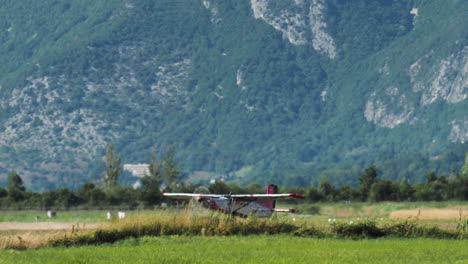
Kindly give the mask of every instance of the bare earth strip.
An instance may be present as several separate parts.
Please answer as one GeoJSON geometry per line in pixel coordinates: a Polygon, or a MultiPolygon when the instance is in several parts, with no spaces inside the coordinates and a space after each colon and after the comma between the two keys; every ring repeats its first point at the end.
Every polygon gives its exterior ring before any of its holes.
{"type": "Polygon", "coordinates": [[[44,222],[34,222],[30,223],[10,222],[0,222],[0,231],[13,230],[68,230],[73,228],[88,229],[92,229],[104,226],[102,223],[88,223],[84,224],[80,223],[76,223],[44,222]]]}
{"type": "Polygon", "coordinates": [[[414,209],[410,210],[401,210],[390,213],[389,218],[392,219],[400,219],[417,218],[421,220],[457,220],[461,218],[464,219],[468,218],[468,210],[446,209],[414,209]]]}

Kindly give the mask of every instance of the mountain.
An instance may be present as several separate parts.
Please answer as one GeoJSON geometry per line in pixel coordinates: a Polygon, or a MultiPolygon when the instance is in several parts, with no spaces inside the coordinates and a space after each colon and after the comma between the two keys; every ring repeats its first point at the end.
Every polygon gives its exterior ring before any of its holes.
{"type": "Polygon", "coordinates": [[[26,0],[3,2],[0,8],[0,181],[5,183],[8,172],[13,169],[19,172],[30,189],[41,190],[66,186],[75,188],[87,181],[98,179],[106,142],[113,142],[124,163],[148,162],[152,149],[160,155],[171,146],[176,147],[176,156],[188,179],[196,181],[207,181],[206,175],[226,175],[227,179],[243,184],[274,182],[285,185],[315,184],[325,177],[338,184],[355,184],[361,169],[376,163],[383,178],[422,181],[429,170],[449,174],[460,167],[468,150],[468,7],[464,0],[282,0],[105,0],[100,1],[26,0]]]}

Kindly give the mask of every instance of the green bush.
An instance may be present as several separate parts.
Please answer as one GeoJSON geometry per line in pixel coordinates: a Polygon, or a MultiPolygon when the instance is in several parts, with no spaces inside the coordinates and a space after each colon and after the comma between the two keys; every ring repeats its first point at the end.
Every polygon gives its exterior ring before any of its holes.
{"type": "Polygon", "coordinates": [[[326,233],[319,229],[314,227],[300,227],[302,228],[297,229],[291,233],[296,236],[307,237],[313,237],[322,238],[326,237],[326,233]]]}
{"type": "Polygon", "coordinates": [[[375,221],[369,220],[361,221],[355,223],[335,222],[331,224],[332,229],[332,233],[333,233],[340,237],[351,238],[376,238],[385,236],[385,233],[377,225],[375,221]]]}
{"type": "Polygon", "coordinates": [[[449,239],[453,239],[462,238],[466,235],[459,231],[454,231],[444,230],[436,226],[427,227],[418,225],[416,221],[411,221],[410,220],[400,223],[387,225],[382,228],[383,232],[388,236],[392,236],[406,238],[426,238],[449,239]]]}

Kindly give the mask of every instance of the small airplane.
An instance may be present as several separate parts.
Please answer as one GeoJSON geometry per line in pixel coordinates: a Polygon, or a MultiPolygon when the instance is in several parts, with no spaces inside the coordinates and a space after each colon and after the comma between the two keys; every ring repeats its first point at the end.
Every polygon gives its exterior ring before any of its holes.
{"type": "Polygon", "coordinates": [[[218,194],[184,193],[163,193],[164,196],[181,199],[189,199],[194,198],[205,207],[225,213],[237,216],[245,217],[254,215],[258,217],[270,217],[275,212],[285,212],[294,213],[297,211],[293,209],[279,209],[275,208],[277,198],[278,199],[286,199],[291,198],[300,199],[304,199],[304,197],[298,194],[293,193],[277,194],[277,185],[268,185],[266,194],[218,194]]]}

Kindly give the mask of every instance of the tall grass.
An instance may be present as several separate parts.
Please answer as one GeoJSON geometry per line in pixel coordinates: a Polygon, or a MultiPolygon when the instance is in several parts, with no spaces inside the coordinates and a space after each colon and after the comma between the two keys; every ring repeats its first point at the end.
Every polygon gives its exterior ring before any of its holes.
{"type": "Polygon", "coordinates": [[[291,233],[299,229],[297,226],[284,219],[261,219],[253,217],[244,219],[221,214],[214,214],[206,216],[198,216],[186,213],[180,215],[168,214],[155,217],[147,216],[139,216],[115,222],[106,228],[91,231],[83,234],[67,235],[51,240],[49,244],[55,246],[88,245],[107,243],[112,243],[116,241],[128,238],[135,238],[147,236],[184,235],[191,236],[195,235],[210,236],[244,235],[261,234],[274,234],[291,233]]]}
{"type": "Polygon", "coordinates": [[[382,237],[464,239],[468,238],[468,232],[464,230],[445,230],[434,226],[430,227],[420,225],[414,220],[409,220],[378,225],[376,221],[365,219],[355,223],[345,222],[336,222],[323,226],[316,226],[305,223],[298,224],[287,218],[279,218],[261,219],[253,217],[245,219],[218,214],[214,214],[206,216],[195,216],[188,214],[180,215],[163,215],[156,217],[141,216],[117,222],[106,228],[92,231],[85,234],[68,235],[51,240],[49,244],[53,246],[92,245],[104,243],[110,243],[129,238],[137,238],[145,236],[162,236],[171,235],[196,236],[264,235],[287,234],[298,236],[322,238],[327,237],[352,238],[377,238],[382,237]]]}
{"type": "Polygon", "coordinates": [[[241,218],[215,213],[198,215],[188,211],[183,213],[161,213],[157,215],[146,215],[136,216],[121,220],[115,220],[109,224],[93,230],[84,230],[77,227],[67,231],[48,233],[33,233],[11,236],[7,239],[0,240],[0,248],[27,249],[48,246],[61,246],[96,245],[106,243],[113,243],[117,241],[133,238],[139,238],[147,236],[169,236],[173,235],[186,236],[220,236],[243,235],[266,235],[287,234],[295,236],[323,238],[353,238],[351,239],[390,237],[403,238],[429,238],[462,239],[468,238],[468,231],[461,222],[462,227],[455,230],[445,230],[438,227],[431,227],[420,225],[417,219],[402,221],[383,222],[367,219],[354,222],[340,221],[319,225],[306,221],[296,221],[292,218],[287,217],[257,218],[253,217],[241,218]]]}

